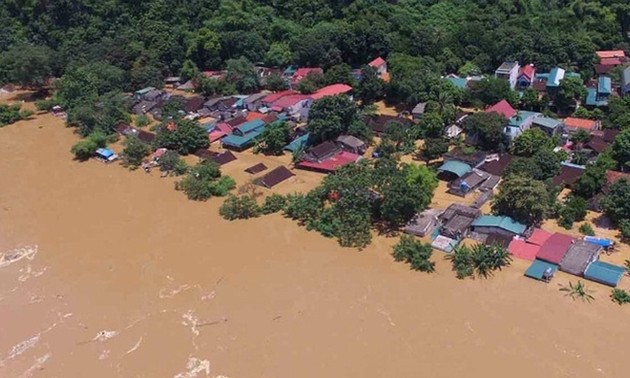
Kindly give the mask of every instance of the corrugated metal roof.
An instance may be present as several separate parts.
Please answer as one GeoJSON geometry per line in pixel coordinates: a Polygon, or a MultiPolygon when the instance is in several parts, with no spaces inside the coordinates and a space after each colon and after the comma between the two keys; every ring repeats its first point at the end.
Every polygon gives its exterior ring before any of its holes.
{"type": "Polygon", "coordinates": [[[584,273],[584,277],[590,280],[614,287],[616,287],[621,279],[625,273],[625,268],[620,266],[615,265],[600,261],[596,261],[591,263],[584,273]]]}
{"type": "Polygon", "coordinates": [[[630,67],[628,67],[624,69],[622,73],[622,84],[625,86],[630,84],[630,67]]]}
{"type": "Polygon", "coordinates": [[[526,271],[525,276],[539,280],[543,278],[544,273],[547,269],[551,269],[552,273],[556,273],[559,267],[555,264],[550,263],[537,259],[536,259],[526,271]]]}
{"type": "Polygon", "coordinates": [[[290,143],[286,146],[283,149],[291,152],[294,152],[305,146],[308,140],[309,136],[308,132],[307,134],[306,134],[295,139],[290,143]]]}
{"type": "Polygon", "coordinates": [[[482,215],[473,222],[471,226],[478,227],[497,227],[516,234],[522,234],[526,230],[527,226],[516,221],[509,217],[505,216],[482,215]]]}
{"type": "Polygon", "coordinates": [[[561,68],[557,67],[551,70],[549,74],[549,77],[547,81],[547,87],[557,87],[560,85],[560,81],[564,78],[565,74],[565,70],[561,68]]]}
{"type": "Polygon", "coordinates": [[[534,119],[533,123],[540,126],[551,129],[555,129],[562,124],[562,121],[549,117],[541,116],[543,117],[538,117],[534,119]]]}
{"type": "Polygon", "coordinates": [[[612,86],[611,77],[601,76],[598,79],[598,87],[597,89],[598,93],[603,94],[611,94],[612,92],[612,86]]]}
{"type": "Polygon", "coordinates": [[[450,172],[460,177],[461,177],[472,170],[471,166],[465,163],[458,161],[452,160],[447,161],[438,168],[438,171],[443,171],[450,172]]]}

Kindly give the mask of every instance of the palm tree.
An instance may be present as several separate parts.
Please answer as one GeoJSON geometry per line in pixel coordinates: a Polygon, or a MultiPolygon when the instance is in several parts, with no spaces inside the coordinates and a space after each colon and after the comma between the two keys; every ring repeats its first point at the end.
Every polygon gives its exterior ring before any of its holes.
{"type": "Polygon", "coordinates": [[[561,286],[559,290],[566,293],[565,295],[570,297],[574,300],[579,299],[589,303],[595,299],[593,295],[591,295],[592,291],[588,289],[582,281],[578,280],[577,284],[574,285],[571,281],[568,286],[561,286]]]}

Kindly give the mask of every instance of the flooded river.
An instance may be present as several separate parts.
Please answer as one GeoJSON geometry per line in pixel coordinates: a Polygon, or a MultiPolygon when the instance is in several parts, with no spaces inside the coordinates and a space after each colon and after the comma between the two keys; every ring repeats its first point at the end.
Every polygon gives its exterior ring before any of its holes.
{"type": "Polygon", "coordinates": [[[430,275],[410,271],[405,265],[394,263],[389,254],[393,239],[379,239],[363,252],[339,248],[335,241],[305,230],[278,215],[230,223],[218,217],[219,198],[203,203],[188,201],[168,180],[93,161],[82,163],[73,161],[68,149],[78,138],[56,118],[45,115],[0,129],[0,252],[5,257],[0,264],[0,377],[34,377],[176,377],[285,378],[304,377],[626,377],[629,370],[630,308],[621,308],[608,300],[608,288],[590,283],[598,300],[588,305],[562,296],[555,281],[548,286],[522,277],[526,265],[519,262],[490,280],[456,280],[442,254],[436,253],[437,273],[430,275]]]}

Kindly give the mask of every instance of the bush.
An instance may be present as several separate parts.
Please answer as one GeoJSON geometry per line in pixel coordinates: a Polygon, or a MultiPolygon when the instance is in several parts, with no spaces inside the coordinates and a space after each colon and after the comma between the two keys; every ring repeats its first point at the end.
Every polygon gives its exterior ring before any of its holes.
{"type": "Polygon", "coordinates": [[[275,193],[267,197],[266,197],[261,210],[263,214],[270,214],[278,212],[284,209],[286,205],[287,201],[286,197],[275,193]]]}
{"type": "Polygon", "coordinates": [[[123,164],[131,169],[134,169],[141,165],[144,158],[150,154],[150,148],[136,137],[132,136],[126,138],[123,143],[124,147],[122,154],[123,156],[123,164]]]}
{"type": "Polygon", "coordinates": [[[231,178],[227,176],[221,177],[221,173],[218,164],[211,160],[205,160],[190,169],[189,173],[180,181],[175,184],[176,190],[184,191],[189,199],[194,200],[202,201],[214,196],[225,196],[228,192],[236,187],[235,181],[231,178]]]}
{"type": "Polygon", "coordinates": [[[142,114],[137,116],[135,121],[136,125],[136,126],[141,128],[147,126],[150,122],[150,121],[149,117],[144,114],[142,114]]]}
{"type": "Polygon", "coordinates": [[[54,106],[57,105],[57,102],[51,99],[46,99],[44,100],[39,100],[35,101],[35,105],[36,109],[40,111],[44,111],[48,112],[51,111],[54,106]]]}
{"type": "Polygon", "coordinates": [[[622,289],[613,288],[610,296],[612,301],[620,305],[627,304],[625,303],[630,303],[630,294],[626,291],[622,289]]]}
{"type": "Polygon", "coordinates": [[[585,235],[590,236],[594,236],[595,234],[593,228],[589,222],[582,224],[579,228],[579,232],[585,235]]]}
{"type": "Polygon", "coordinates": [[[80,161],[84,161],[92,157],[98,148],[106,147],[108,141],[108,137],[101,132],[94,132],[71,147],[71,153],[75,154],[75,159],[80,161]]]}
{"type": "Polygon", "coordinates": [[[236,196],[234,195],[230,195],[221,206],[219,210],[220,215],[225,219],[230,220],[254,218],[260,216],[261,210],[255,199],[247,195],[236,196]]]}
{"type": "Polygon", "coordinates": [[[477,244],[472,249],[471,257],[473,266],[476,271],[478,276],[485,278],[487,278],[492,275],[495,270],[500,270],[504,267],[509,266],[512,259],[511,256],[505,248],[498,245],[491,245],[477,244]]]}
{"type": "Polygon", "coordinates": [[[181,158],[177,152],[172,150],[168,150],[159,158],[158,162],[160,167],[160,171],[165,172],[171,172],[178,176],[185,174],[188,169],[188,166],[185,161],[181,158]]]}
{"type": "Polygon", "coordinates": [[[429,260],[432,254],[432,248],[430,244],[425,244],[417,240],[412,235],[401,235],[399,242],[394,246],[392,255],[396,261],[404,261],[410,264],[411,269],[430,273],[435,271],[435,263],[429,260]]]}
{"type": "Polygon", "coordinates": [[[26,110],[21,110],[19,113],[21,119],[28,119],[35,114],[35,112],[29,109],[24,109],[26,110]]]}

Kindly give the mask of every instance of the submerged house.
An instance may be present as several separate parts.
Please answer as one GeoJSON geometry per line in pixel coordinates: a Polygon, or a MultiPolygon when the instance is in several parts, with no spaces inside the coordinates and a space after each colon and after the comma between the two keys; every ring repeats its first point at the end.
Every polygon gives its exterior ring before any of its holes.
{"type": "Polygon", "coordinates": [[[331,173],[340,167],[348,164],[352,164],[360,160],[362,157],[354,153],[344,151],[341,145],[331,141],[327,141],[313,147],[307,151],[296,165],[297,167],[325,173],[331,173]]]}
{"type": "Polygon", "coordinates": [[[254,144],[255,140],[263,131],[266,123],[261,119],[257,119],[252,121],[244,123],[232,130],[232,134],[225,136],[221,141],[223,147],[238,150],[243,150],[250,147],[254,144]]]}
{"type": "Polygon", "coordinates": [[[410,234],[418,236],[423,237],[432,233],[437,226],[438,222],[438,218],[442,211],[437,209],[430,209],[417,213],[406,225],[403,232],[410,234]]]}
{"type": "Polygon", "coordinates": [[[397,123],[407,128],[411,127],[412,121],[406,118],[390,115],[386,115],[379,114],[375,115],[366,115],[363,117],[363,121],[375,134],[380,135],[386,132],[389,127],[394,123],[397,123]]]}
{"type": "Polygon", "coordinates": [[[360,139],[356,137],[349,135],[340,135],[335,141],[341,146],[343,150],[360,155],[365,153],[367,147],[365,143],[360,139]]]}
{"type": "Polygon", "coordinates": [[[441,224],[440,230],[440,234],[451,239],[455,239],[458,240],[466,236],[469,228],[474,221],[481,215],[481,210],[460,204],[452,204],[438,217],[441,224]]]}
{"type": "Polygon", "coordinates": [[[559,267],[561,271],[575,275],[582,276],[589,265],[593,262],[597,260],[602,249],[601,246],[581,240],[576,240],[570,247],[560,262],[559,267]]]}
{"type": "Polygon", "coordinates": [[[382,57],[378,57],[367,64],[369,66],[375,69],[379,76],[381,76],[387,73],[387,63],[382,57]]]}
{"type": "Polygon", "coordinates": [[[475,190],[490,191],[494,189],[500,180],[500,177],[479,169],[473,168],[471,171],[455,180],[450,183],[448,192],[459,196],[464,197],[475,190]]]}
{"type": "Polygon", "coordinates": [[[438,176],[442,179],[447,181],[451,181],[459,179],[467,174],[472,171],[472,167],[468,164],[457,160],[448,160],[443,163],[438,169],[438,176]]]}
{"type": "Polygon", "coordinates": [[[516,221],[510,217],[504,216],[482,215],[471,223],[471,231],[482,234],[491,235],[502,235],[511,238],[515,236],[523,235],[527,229],[526,225],[516,221]]]}

